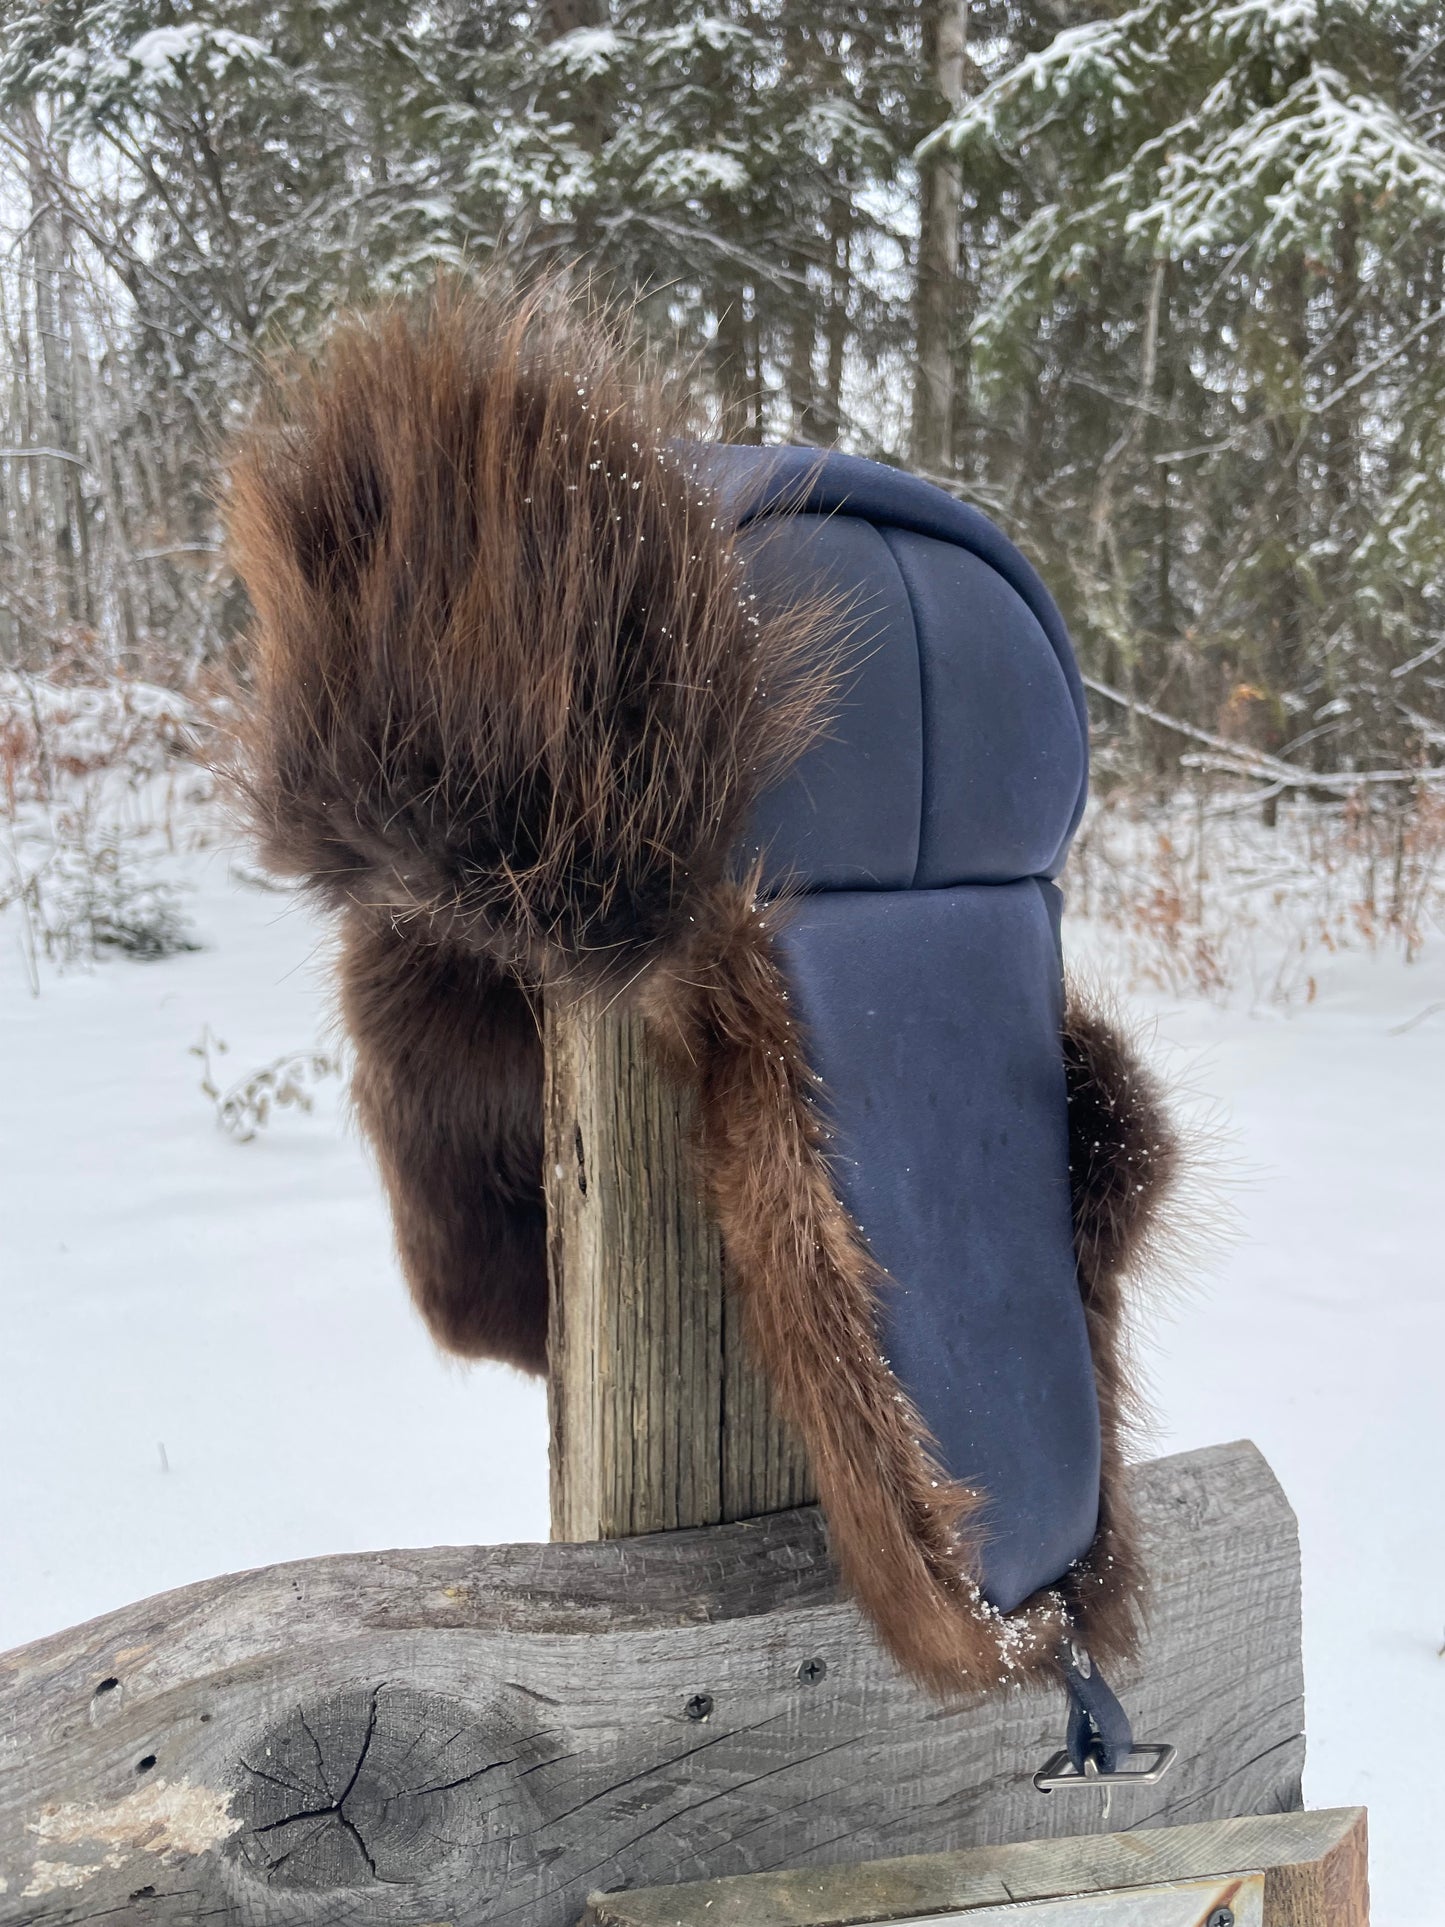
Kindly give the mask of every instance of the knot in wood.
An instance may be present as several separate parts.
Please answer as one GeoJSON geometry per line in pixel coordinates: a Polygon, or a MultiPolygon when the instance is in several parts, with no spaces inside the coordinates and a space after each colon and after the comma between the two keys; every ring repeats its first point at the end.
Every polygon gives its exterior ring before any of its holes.
{"type": "MultiPolygon", "coordinates": [[[[325,1891],[391,1888],[407,1920],[421,1894],[461,1858],[484,1879],[491,1848],[504,1863],[507,1838],[536,1820],[521,1791],[516,1762],[525,1739],[495,1705],[484,1712],[441,1695],[383,1684],[344,1692],[300,1707],[243,1749],[235,1812],[244,1821],[231,1853],[268,1887],[325,1891]]],[[[389,1919],[390,1910],[366,1918],[389,1919]]]]}

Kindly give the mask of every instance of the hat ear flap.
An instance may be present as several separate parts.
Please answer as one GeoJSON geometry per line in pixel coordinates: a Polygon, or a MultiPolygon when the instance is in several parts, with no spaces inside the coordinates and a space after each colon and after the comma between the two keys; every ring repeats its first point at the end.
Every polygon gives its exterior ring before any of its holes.
{"type": "Polygon", "coordinates": [[[1184,1147],[1163,1086],[1105,999],[1097,999],[1072,982],[1068,986],[1061,1036],[1068,1105],[1069,1170],[1078,1281],[1087,1321],[1099,1404],[1101,1435],[1100,1513],[1094,1547],[1086,1568],[1070,1578],[1075,1616],[1092,1653],[1107,1659],[1130,1649],[1147,1587],[1125,1480],[1126,1444],[1141,1414],[1129,1340],[1129,1288],[1156,1267],[1186,1166],[1184,1147]]]}
{"type": "Polygon", "coordinates": [[[377,1156],[392,1208],[399,1258],[415,1301],[438,1344],[461,1356],[496,1358],[533,1373],[545,1372],[548,1296],[545,1211],[542,1186],[543,1053],[538,1012],[530,995],[490,962],[355,911],[346,921],[340,972],[342,1013],[357,1054],[352,1090],[358,1115],[377,1156]]]}
{"type": "Polygon", "coordinates": [[[1069,1157],[1075,1240],[1081,1288],[1087,1305],[1114,1297],[1125,1278],[1147,1268],[1157,1250],[1165,1201],[1178,1190],[1183,1159],[1180,1137],[1163,1087],[1115,1015],[1070,983],[1062,1033],[1069,1112],[1069,1157]]]}

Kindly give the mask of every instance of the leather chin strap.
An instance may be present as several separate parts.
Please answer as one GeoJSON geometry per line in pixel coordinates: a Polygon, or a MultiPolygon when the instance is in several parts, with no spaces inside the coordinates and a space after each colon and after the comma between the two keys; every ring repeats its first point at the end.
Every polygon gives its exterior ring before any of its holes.
{"type": "Polygon", "coordinates": [[[1090,1759],[1098,1771],[1106,1773],[1119,1772],[1135,1748],[1131,1725],[1124,1708],[1083,1647],[1067,1639],[1060,1648],[1058,1662],[1069,1700],[1066,1746],[1070,1761],[1077,1772],[1083,1774],[1090,1759]]]}

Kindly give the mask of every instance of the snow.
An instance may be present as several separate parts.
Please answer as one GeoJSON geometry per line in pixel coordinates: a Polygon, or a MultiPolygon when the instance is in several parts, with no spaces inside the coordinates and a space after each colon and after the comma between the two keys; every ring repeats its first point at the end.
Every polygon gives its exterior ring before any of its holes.
{"type": "Polygon", "coordinates": [[[1145,1359],[1160,1419],[1150,1449],[1169,1452],[1247,1436],[1265,1453],[1299,1517],[1303,1555],[1308,1804],[1369,1806],[1374,1916],[1380,1927],[1438,1927],[1439,1782],[1433,1765],[1445,1714],[1445,1536],[1441,1519],[1445,1478],[1445,1303],[1440,1264],[1440,1205],[1445,1154],[1445,958],[1439,945],[1414,966],[1361,952],[1338,954],[1321,967],[1315,1002],[1286,1012],[1217,1007],[1200,999],[1133,998],[1168,1069],[1217,1108],[1226,1140],[1217,1156],[1236,1234],[1168,1315],[1155,1317],[1145,1359]]]}
{"type": "MultiPolygon", "coordinates": [[[[547,1530],[545,1407],[540,1389],[501,1368],[447,1364],[429,1345],[399,1283],[378,1183],[331,1077],[314,1084],[315,1109],[277,1111],[249,1143],[220,1131],[195,1049],[208,1034],[230,1047],[211,1059],[220,1088],[287,1054],[329,1049],[325,935],[291,897],[257,888],[249,868],[220,846],[166,858],[203,949],[148,965],[120,959],[59,974],[42,960],[33,998],[14,910],[0,915],[0,1054],[9,1071],[0,1123],[0,1349],[9,1370],[0,1415],[1,1648],[146,1595],[226,1570],[346,1549],[544,1538],[547,1530]]],[[[1151,1327],[1159,1452],[1248,1435],[1267,1455],[1301,1517],[1312,1805],[1368,1803],[1380,1927],[1430,1927],[1439,1918],[1432,1848],[1439,1801],[1435,1756],[1445,1708],[1445,1533],[1440,1532],[1445,1440],[1445,1305],[1437,1257],[1445,1091],[1445,945],[1412,966],[1355,951],[1325,959],[1313,1001],[1286,1011],[1151,994],[1134,1000],[1167,1067],[1222,1113],[1236,1240],[1151,1327]]]]}
{"type": "Polygon", "coordinates": [[[595,81],[605,77],[625,51],[624,39],[613,29],[609,28],[577,28],[548,44],[543,55],[546,65],[566,71],[576,82],[595,81]]]}
{"type": "MultiPolygon", "coordinates": [[[[1199,153],[1188,153],[1172,132],[1154,145],[1169,156],[1159,174],[1159,198],[1129,214],[1123,226],[1128,234],[1158,232],[1158,243],[1173,257],[1251,239],[1266,259],[1312,224],[1334,220],[1334,209],[1352,193],[1410,208],[1416,220],[1439,220],[1445,211],[1445,168],[1437,152],[1385,105],[1352,93],[1344,77],[1327,66],[1316,66],[1277,102],[1265,104],[1236,124],[1217,127],[1199,153]],[[1261,226],[1257,215],[1261,205],[1269,218],[1261,226]]],[[[1203,122],[1226,121],[1237,105],[1234,77],[1222,78],[1198,114],[1203,122]]]]}
{"type": "Polygon", "coordinates": [[[159,78],[188,61],[204,59],[213,74],[232,60],[265,60],[268,51],[265,44],[253,37],[201,22],[191,22],[183,25],[151,29],[133,42],[127,51],[126,60],[148,77],[159,78]]]}
{"type": "Polygon", "coordinates": [[[1029,103],[1040,97],[1061,103],[1076,92],[1105,100],[1118,91],[1119,78],[1130,60],[1140,58],[1134,43],[1159,9],[1152,3],[1112,21],[1098,20],[1062,30],[1043,49],[1023,54],[954,116],[920,143],[920,158],[942,144],[961,151],[980,139],[1005,144],[1017,135],[1015,118],[1029,115],[1029,103]]]}
{"type": "Polygon", "coordinates": [[[1311,55],[1319,40],[1321,24],[1316,0],[1242,0],[1241,4],[1212,8],[1206,31],[1232,48],[1250,54],[1269,53],[1278,68],[1311,55]]]}
{"type": "Polygon", "coordinates": [[[920,156],[945,145],[962,154],[992,149],[1013,158],[1046,136],[1075,150],[1061,175],[1074,178],[1079,144],[1125,156],[1082,197],[1076,183],[1066,213],[1050,205],[1037,211],[1002,248],[1003,292],[974,322],[982,342],[1019,324],[1011,283],[1037,273],[1077,230],[1072,253],[1055,264],[1065,279],[1084,271],[1091,252],[1121,239],[1135,250],[1182,262],[1206,253],[1244,249],[1258,262],[1304,247],[1328,254],[1343,208],[1364,208],[1396,235],[1439,222],[1445,207],[1445,171],[1437,148],[1381,95],[1357,91],[1348,77],[1320,58],[1320,22],[1314,0],[1249,0],[1224,8],[1178,0],[1147,0],[1124,14],[1060,31],[1048,45],[1017,60],[920,145],[920,156]],[[1274,79],[1260,84],[1265,61],[1274,79]]]}
{"type": "Polygon", "coordinates": [[[0,1343],[8,1384],[1,1406],[0,1648],[204,1575],[347,1548],[547,1537],[545,1401],[537,1388],[501,1366],[466,1370],[435,1353],[399,1284],[380,1189],[331,1080],[318,1085],[313,1113],[283,1110],[248,1144],[220,1131],[194,1049],[208,1029],[230,1047],[215,1063],[222,1087],[286,1053],[327,1042],[322,936],[289,898],[240,886],[221,850],[175,860],[172,870],[196,885],[185,907],[205,949],[166,960],[43,974],[41,996],[29,996],[12,913],[0,918],[0,1053],[9,1098],[0,1114],[0,1343]]]}
{"type": "Polygon", "coordinates": [[[153,70],[177,63],[193,55],[204,43],[203,35],[195,23],[185,27],[170,27],[150,30],[131,44],[128,58],[143,69],[153,70]]]}
{"type": "Polygon", "coordinates": [[[734,155],[696,148],[677,148],[653,160],[639,179],[639,189],[658,199],[672,201],[718,193],[725,195],[739,195],[748,185],[748,170],[734,155]]]}
{"type": "Polygon", "coordinates": [[[0,670],[0,728],[4,733],[11,765],[23,788],[28,774],[47,767],[70,773],[100,769],[123,762],[131,778],[161,769],[169,752],[186,747],[198,716],[194,705],[177,692],[136,679],[62,686],[46,679],[0,670]]]}
{"type": "Polygon", "coordinates": [[[683,58],[700,52],[723,54],[747,49],[754,39],[746,26],[721,16],[699,14],[674,26],[647,33],[644,41],[649,62],[683,58]]]}

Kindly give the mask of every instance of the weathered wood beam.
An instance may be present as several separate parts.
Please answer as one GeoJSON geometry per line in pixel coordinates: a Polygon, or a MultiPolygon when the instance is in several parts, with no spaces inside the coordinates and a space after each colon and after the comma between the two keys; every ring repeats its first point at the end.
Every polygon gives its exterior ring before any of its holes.
{"type": "Polygon", "coordinates": [[[774,1410],[768,1388],[745,1354],[735,1309],[725,1291],[722,1244],[692,1181],[686,1140],[695,1114],[693,1095],[661,1074],[638,1017],[600,1000],[553,1000],[545,1008],[545,1161],[551,1283],[550,1370],[552,1537],[575,1542],[726,1522],[809,1503],[816,1496],[804,1457],[774,1410]]]}
{"type": "MultiPolygon", "coordinates": [[[[1037,1794],[1028,1777],[1061,1742],[1062,1696],[1033,1689],[944,1709],[904,1681],[834,1582],[820,1516],[810,1509],[732,1525],[587,1545],[468,1548],[337,1556],[226,1577],[164,1595],[0,1657],[0,1915],[4,1927],[229,1924],[570,1927],[592,1891],[1101,1830],[1098,1794],[1037,1794]]],[[[1181,1761],[1159,1786],[1114,1794],[1113,1830],[1297,1808],[1304,1746],[1297,1543],[1290,1508],[1255,1448],[1238,1444],[1142,1465],[1132,1481],[1156,1598],[1140,1674],[1117,1680],[1142,1738],[1174,1741],[1181,1761]]]]}
{"type": "MultiPolygon", "coordinates": [[[[1262,1874],[1263,1927],[1369,1927],[1366,1810],[1350,1808],[1241,1817],[1151,1831],[1016,1844],[871,1862],[858,1866],[800,1869],[591,1896],[581,1927],[842,1927],[959,1914],[1043,1899],[1124,1891],[1244,1873],[1262,1874]]],[[[1212,1916],[1209,1906],[1177,1916],[1192,1923],[1212,1916]]],[[[1028,1913],[1009,1916],[1027,1927],[1028,1913]]]]}

